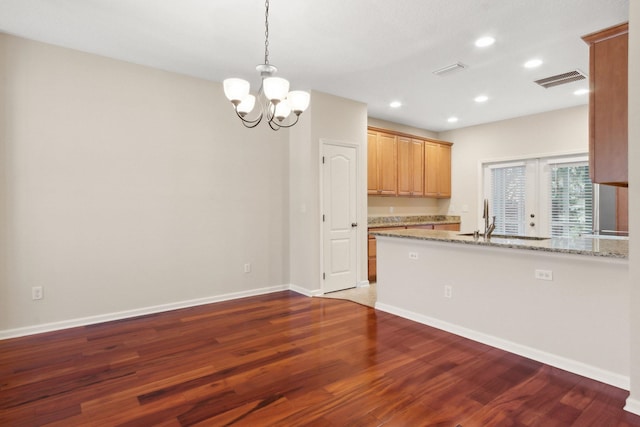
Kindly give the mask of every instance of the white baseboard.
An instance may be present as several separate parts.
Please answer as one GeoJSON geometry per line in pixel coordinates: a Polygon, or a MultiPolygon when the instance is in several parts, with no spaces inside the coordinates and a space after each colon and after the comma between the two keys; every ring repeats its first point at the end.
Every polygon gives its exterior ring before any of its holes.
{"type": "MultiPolygon", "coordinates": [[[[439,329],[497,348],[555,367],[626,390],[630,390],[630,377],[607,371],[581,362],[559,356],[473,330],[393,306],[377,302],[374,308],[439,329]]],[[[630,403],[628,399],[627,405],[634,409],[626,409],[630,412],[640,411],[640,402],[636,401],[630,403]]]]}
{"type": "Polygon", "coordinates": [[[310,290],[294,284],[290,284],[288,289],[309,297],[318,296],[323,294],[322,289],[310,290]]]}
{"type": "Polygon", "coordinates": [[[634,399],[630,397],[626,400],[626,404],[624,408],[625,411],[638,415],[640,415],[640,400],[634,399]]]}
{"type": "Polygon", "coordinates": [[[369,280],[362,280],[364,281],[360,281],[357,285],[358,288],[366,287],[370,287],[370,283],[369,280]]]}
{"type": "Polygon", "coordinates": [[[0,339],[5,339],[18,337],[88,325],[123,319],[173,310],[207,304],[272,293],[287,290],[292,290],[299,293],[306,294],[294,288],[292,284],[275,286],[202,298],[135,309],[92,316],[30,326],[0,331],[0,339]]]}

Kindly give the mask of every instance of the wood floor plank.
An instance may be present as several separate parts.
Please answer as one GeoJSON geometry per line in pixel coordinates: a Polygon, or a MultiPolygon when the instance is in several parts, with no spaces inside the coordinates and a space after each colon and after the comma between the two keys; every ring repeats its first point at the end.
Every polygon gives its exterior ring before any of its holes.
{"type": "Polygon", "coordinates": [[[622,411],[628,392],[383,312],[348,301],[307,297],[287,291],[60,331],[0,341],[0,426],[223,426],[444,426],[448,427],[501,426],[554,426],[640,427],[640,417],[622,411]]]}

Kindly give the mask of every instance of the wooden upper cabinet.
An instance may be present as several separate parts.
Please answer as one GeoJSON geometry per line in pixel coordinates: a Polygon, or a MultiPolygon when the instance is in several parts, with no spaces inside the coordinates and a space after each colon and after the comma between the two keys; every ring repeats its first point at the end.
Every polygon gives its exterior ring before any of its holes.
{"type": "Polygon", "coordinates": [[[368,194],[375,195],[396,195],[397,189],[397,139],[395,135],[372,131],[368,131],[368,194]]]}
{"type": "Polygon", "coordinates": [[[426,142],[424,151],[425,153],[424,192],[425,196],[441,198],[451,198],[451,145],[439,143],[426,142]]]}
{"type": "Polygon", "coordinates": [[[412,164],[412,154],[411,139],[406,137],[399,137],[397,143],[397,159],[398,163],[397,168],[397,183],[398,187],[397,196],[410,196],[412,193],[412,172],[411,168],[412,164]]]}
{"type": "Polygon", "coordinates": [[[436,197],[443,198],[451,196],[451,143],[440,141],[420,138],[405,134],[374,128],[368,128],[368,195],[385,195],[419,197],[436,197]]]}
{"type": "Polygon", "coordinates": [[[368,156],[368,163],[367,161],[368,169],[368,194],[374,194],[374,195],[378,193],[378,167],[377,136],[377,132],[368,131],[367,134],[368,148],[367,146],[368,156]]]}
{"type": "Polygon", "coordinates": [[[589,44],[590,54],[589,145],[589,157],[591,180],[598,183],[622,186],[627,186],[628,180],[628,24],[624,23],[583,37],[584,41],[589,44]]]}
{"type": "Polygon", "coordinates": [[[451,145],[439,144],[438,155],[438,197],[443,198],[451,198],[451,145]]]}
{"type": "Polygon", "coordinates": [[[438,193],[438,144],[427,142],[424,147],[425,159],[425,170],[424,175],[425,179],[424,188],[424,195],[430,197],[437,197],[438,193]]]}
{"type": "Polygon", "coordinates": [[[379,133],[377,138],[378,152],[378,194],[385,195],[396,195],[397,189],[397,136],[384,133],[379,133]]]}
{"type": "Polygon", "coordinates": [[[397,163],[398,187],[397,196],[424,196],[423,186],[424,156],[423,152],[424,142],[420,140],[399,136],[397,140],[397,163]]]}
{"type": "Polygon", "coordinates": [[[415,139],[411,139],[411,181],[412,179],[411,188],[411,196],[424,196],[424,141],[415,139]]]}

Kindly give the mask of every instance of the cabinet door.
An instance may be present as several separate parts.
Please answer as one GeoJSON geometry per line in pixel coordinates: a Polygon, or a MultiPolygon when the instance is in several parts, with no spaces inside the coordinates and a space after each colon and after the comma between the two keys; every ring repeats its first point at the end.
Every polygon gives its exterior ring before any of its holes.
{"type": "Polygon", "coordinates": [[[435,224],[434,227],[435,230],[441,230],[456,231],[460,231],[460,224],[435,224]]]}
{"type": "Polygon", "coordinates": [[[416,196],[424,196],[424,141],[415,139],[411,139],[411,144],[411,195],[416,196]]]}
{"type": "Polygon", "coordinates": [[[397,142],[397,196],[410,196],[412,193],[412,145],[411,139],[404,137],[398,137],[397,142]]]}
{"type": "Polygon", "coordinates": [[[438,185],[438,197],[443,198],[451,198],[451,146],[440,144],[438,146],[438,175],[437,179],[438,185]]]}
{"type": "Polygon", "coordinates": [[[626,185],[628,179],[628,24],[622,24],[582,38],[590,45],[590,71],[589,128],[589,141],[590,173],[593,182],[615,185],[626,185]]]}
{"type": "Polygon", "coordinates": [[[378,133],[377,143],[378,147],[378,194],[385,195],[397,195],[397,137],[393,135],[382,133],[378,133]]]}
{"type": "Polygon", "coordinates": [[[429,142],[425,142],[424,147],[425,158],[424,175],[424,195],[428,197],[438,197],[438,144],[429,142]]]}
{"type": "Polygon", "coordinates": [[[368,161],[367,165],[368,169],[367,175],[368,173],[368,194],[378,194],[378,161],[377,138],[377,132],[368,131],[367,134],[368,148],[367,146],[368,157],[368,161]]]}
{"type": "Polygon", "coordinates": [[[424,195],[428,197],[451,198],[451,146],[444,144],[425,142],[424,151],[425,149],[424,191],[424,195]]]}

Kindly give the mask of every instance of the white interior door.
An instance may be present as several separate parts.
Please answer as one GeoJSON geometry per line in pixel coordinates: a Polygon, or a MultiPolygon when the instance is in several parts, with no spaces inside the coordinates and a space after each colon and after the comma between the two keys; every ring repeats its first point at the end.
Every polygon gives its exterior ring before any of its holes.
{"type": "Polygon", "coordinates": [[[356,287],[357,283],[357,159],[357,151],[355,147],[324,143],[323,148],[323,277],[323,292],[331,292],[356,287]]]}

